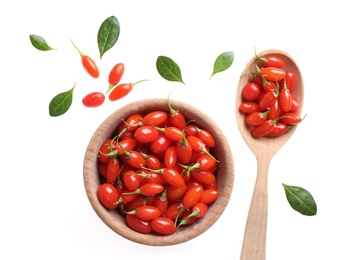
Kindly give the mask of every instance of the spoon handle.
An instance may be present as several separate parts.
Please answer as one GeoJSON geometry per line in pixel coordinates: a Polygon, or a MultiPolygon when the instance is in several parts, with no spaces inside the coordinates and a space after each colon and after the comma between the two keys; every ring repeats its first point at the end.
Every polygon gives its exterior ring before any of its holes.
{"type": "Polygon", "coordinates": [[[267,220],[268,198],[268,172],[270,161],[266,159],[262,160],[258,160],[258,166],[257,177],[249,211],[243,240],[241,256],[241,260],[266,260],[266,240],[267,220]]]}

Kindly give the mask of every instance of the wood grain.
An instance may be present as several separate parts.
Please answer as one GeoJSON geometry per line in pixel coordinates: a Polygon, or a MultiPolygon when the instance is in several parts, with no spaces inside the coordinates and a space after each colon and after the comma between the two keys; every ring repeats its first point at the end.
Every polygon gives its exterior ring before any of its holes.
{"type": "MultiPolygon", "coordinates": [[[[245,75],[240,78],[237,91],[236,100],[236,114],[238,127],[245,141],[256,157],[257,161],[257,176],[247,220],[242,247],[241,260],[266,260],[266,237],[267,225],[268,203],[268,175],[270,163],[273,157],[278,151],[287,141],[298,127],[295,127],[286,134],[275,138],[253,138],[245,123],[245,115],[239,111],[239,106],[242,100],[242,88],[248,83],[252,76],[246,73],[256,71],[255,64],[256,58],[254,57],[248,62],[241,75],[245,75]]],[[[260,53],[259,56],[264,56],[268,54],[273,54],[282,58],[285,62],[285,70],[291,70],[296,73],[297,81],[296,89],[293,93],[300,101],[300,111],[302,110],[304,97],[304,85],[302,75],[298,66],[291,56],[282,51],[271,49],[260,53]]]]}
{"type": "Polygon", "coordinates": [[[164,236],[153,234],[142,234],[134,231],[127,226],[123,217],[116,212],[105,209],[98,200],[96,193],[100,183],[97,170],[97,153],[99,148],[104,141],[113,136],[114,131],[122,121],[122,120],[135,113],[140,113],[145,114],[154,110],[163,110],[168,112],[168,100],[158,98],[138,101],[127,105],[114,112],[102,122],[91,138],[88,145],[85,155],[83,171],[85,189],[89,200],[93,208],[102,221],[111,229],[122,237],[137,243],[154,246],[167,246],[182,243],[194,238],[210,228],[217,220],[226,208],[232,193],[234,178],[234,166],[233,159],[229,143],[219,127],[204,113],[196,108],[182,102],[170,100],[171,105],[174,109],[182,111],[187,119],[187,121],[193,119],[198,124],[212,133],[216,140],[217,146],[211,151],[219,161],[217,173],[217,183],[220,194],[219,198],[209,208],[207,215],[191,226],[184,226],[180,227],[178,232],[169,236],[164,236]]]}

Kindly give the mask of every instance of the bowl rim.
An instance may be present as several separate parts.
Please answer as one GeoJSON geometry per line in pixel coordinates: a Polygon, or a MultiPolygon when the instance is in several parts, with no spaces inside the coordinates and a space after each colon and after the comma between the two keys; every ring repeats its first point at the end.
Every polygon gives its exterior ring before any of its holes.
{"type": "Polygon", "coordinates": [[[140,100],[127,104],[113,112],[99,125],[88,143],[83,162],[83,175],[84,187],[89,201],[92,207],[101,220],[112,230],[119,235],[129,240],[140,244],[152,246],[166,246],[179,244],[192,239],[200,235],[210,228],[222,214],[227,206],[232,193],[234,181],[234,164],[231,150],[228,141],[222,131],[218,126],[208,115],[191,105],[181,101],[164,98],[152,98],[140,100]],[[141,234],[131,229],[127,226],[123,217],[113,210],[108,210],[102,206],[97,197],[97,187],[101,184],[97,174],[97,152],[102,143],[108,138],[113,137],[115,130],[122,121],[129,116],[139,111],[143,114],[156,110],[163,110],[169,113],[168,106],[168,100],[173,109],[182,111],[187,119],[194,119],[197,124],[211,132],[216,140],[217,145],[219,146],[218,153],[215,151],[214,155],[219,161],[219,166],[217,172],[217,187],[220,191],[222,195],[214,202],[209,207],[207,215],[192,225],[180,227],[178,231],[171,235],[167,236],[152,234],[141,234]],[[224,174],[218,174],[224,171],[228,172],[224,174]]]}

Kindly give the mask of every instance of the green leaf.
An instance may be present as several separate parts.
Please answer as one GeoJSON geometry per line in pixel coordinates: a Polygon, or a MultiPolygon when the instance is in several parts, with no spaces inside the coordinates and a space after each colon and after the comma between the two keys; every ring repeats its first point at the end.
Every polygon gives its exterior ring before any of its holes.
{"type": "Polygon", "coordinates": [[[76,84],[74,84],[74,86],[69,90],[61,93],[55,96],[51,101],[49,105],[49,112],[50,116],[55,117],[59,116],[67,112],[69,109],[72,103],[73,97],[73,92],[76,84]]]}
{"type": "Polygon", "coordinates": [[[165,56],[159,56],[157,59],[156,63],[156,67],[158,71],[159,74],[165,79],[169,81],[175,81],[185,84],[182,79],[180,67],[170,58],[165,56]]]}
{"type": "Polygon", "coordinates": [[[295,210],[304,215],[311,216],[316,215],[317,211],[317,206],[314,200],[312,195],[305,189],[297,186],[291,186],[284,184],[282,184],[285,190],[286,196],[287,199],[291,207],[295,210]]]}
{"type": "Polygon", "coordinates": [[[223,53],[219,55],[215,61],[213,71],[210,78],[217,73],[224,71],[229,68],[232,64],[234,59],[234,52],[230,51],[226,51],[228,52],[223,52],[223,53]]]}
{"type": "Polygon", "coordinates": [[[111,16],[104,20],[99,29],[97,38],[99,51],[100,53],[100,58],[109,50],[114,46],[118,39],[120,34],[120,27],[118,19],[114,16],[111,16]]]}
{"type": "Polygon", "coordinates": [[[50,47],[44,38],[38,35],[32,34],[29,37],[32,44],[35,48],[42,51],[55,50],[57,50],[51,47],[50,47]]]}

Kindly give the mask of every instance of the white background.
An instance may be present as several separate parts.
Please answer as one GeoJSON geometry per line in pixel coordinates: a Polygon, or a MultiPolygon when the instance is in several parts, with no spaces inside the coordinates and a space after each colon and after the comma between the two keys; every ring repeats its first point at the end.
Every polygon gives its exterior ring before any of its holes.
{"type": "Polygon", "coordinates": [[[146,0],[130,1],[65,1],[15,0],[0,3],[0,39],[1,130],[0,231],[1,242],[0,259],[69,259],[72,255],[80,259],[144,259],[207,259],[220,255],[225,259],[239,259],[246,219],[256,175],[256,159],[244,142],[237,128],[235,114],[235,95],[239,77],[247,61],[254,56],[254,46],[258,52],[273,48],[287,51],[299,64],[305,83],[305,98],[303,112],[307,116],[284,147],[273,158],[269,172],[269,202],[267,236],[267,260],[304,259],[345,259],[343,235],[345,231],[344,148],[344,71],[345,51],[344,30],[345,18],[340,1],[216,1],[150,1],[146,0]],[[234,157],[235,181],[231,199],[221,218],[205,233],[189,242],[169,247],[153,247],[137,244],[121,237],[112,231],[99,219],[87,200],[82,177],[84,153],[89,140],[97,127],[107,116],[125,104],[145,98],[158,97],[166,98],[171,91],[171,98],[187,102],[204,111],[218,124],[227,137],[234,157]],[[147,77],[151,81],[138,84],[129,96],[117,102],[107,102],[99,108],[89,109],[82,106],[81,99],[88,92],[107,89],[107,74],[116,62],[124,62],[127,66],[122,82],[133,82],[147,77]],[[318,205],[317,215],[312,217],[302,216],[289,206],[281,183],[304,187],[312,193],[318,205]],[[120,22],[121,34],[115,46],[100,61],[97,44],[97,31],[102,21],[113,14],[120,22]],[[155,62],[159,55],[169,56],[180,66],[185,84],[163,80],[156,71],[155,62]],[[71,88],[76,81],[73,105],[65,115],[55,118],[48,116],[48,104],[55,95],[71,88]],[[91,79],[82,68],[79,55],[71,44],[70,37],[85,54],[94,58],[101,72],[100,79],[91,79]],[[234,51],[235,59],[231,68],[210,78],[215,58],[224,51],[234,51]],[[56,51],[42,52],[34,49],[29,40],[30,33],[43,36],[56,51]]]}

